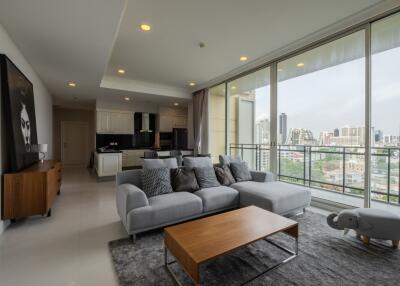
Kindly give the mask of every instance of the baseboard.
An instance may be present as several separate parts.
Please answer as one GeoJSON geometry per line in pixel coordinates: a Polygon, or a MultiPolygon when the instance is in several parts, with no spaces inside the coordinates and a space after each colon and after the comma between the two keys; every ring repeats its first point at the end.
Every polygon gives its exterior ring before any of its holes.
{"type": "Polygon", "coordinates": [[[348,205],[335,202],[319,198],[313,197],[312,196],[311,206],[322,209],[332,212],[340,212],[341,210],[355,208],[353,207],[348,205]]]}

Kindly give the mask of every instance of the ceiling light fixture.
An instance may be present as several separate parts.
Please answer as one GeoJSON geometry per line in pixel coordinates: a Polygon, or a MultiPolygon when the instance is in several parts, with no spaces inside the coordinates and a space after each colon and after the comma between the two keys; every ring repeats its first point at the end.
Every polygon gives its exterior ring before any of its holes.
{"type": "Polygon", "coordinates": [[[191,86],[195,86],[195,83],[194,82],[190,82],[189,85],[191,86]]]}
{"type": "Polygon", "coordinates": [[[246,56],[241,56],[240,59],[240,61],[247,61],[248,59],[248,57],[246,56]]]}
{"type": "Polygon", "coordinates": [[[67,84],[71,87],[76,87],[76,83],[74,82],[70,82],[67,84]]]}
{"type": "Polygon", "coordinates": [[[124,97],[125,101],[130,101],[130,98],[128,97],[124,97]]]}
{"type": "Polygon", "coordinates": [[[176,106],[179,106],[179,103],[176,102],[172,105],[176,106]]]}
{"type": "Polygon", "coordinates": [[[296,65],[298,67],[304,67],[305,64],[301,62],[296,65]]]}
{"type": "Polygon", "coordinates": [[[125,74],[125,70],[123,69],[119,69],[116,71],[120,74],[125,74]]]}
{"type": "Polygon", "coordinates": [[[147,24],[142,24],[141,23],[140,28],[143,32],[149,32],[151,30],[151,26],[147,24]]]}

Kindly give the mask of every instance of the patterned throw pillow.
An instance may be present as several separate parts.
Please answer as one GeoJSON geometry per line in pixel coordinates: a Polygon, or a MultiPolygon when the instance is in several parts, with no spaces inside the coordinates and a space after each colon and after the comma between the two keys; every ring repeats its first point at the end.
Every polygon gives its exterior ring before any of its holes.
{"type": "Polygon", "coordinates": [[[232,162],[230,163],[230,167],[231,171],[237,182],[248,181],[252,180],[252,177],[247,164],[247,163],[243,161],[239,163],[237,162],[232,162]]]}
{"type": "Polygon", "coordinates": [[[217,178],[221,185],[228,186],[236,182],[235,181],[235,180],[231,173],[231,172],[228,166],[226,165],[222,167],[214,167],[215,173],[217,177],[217,178]]]}
{"type": "Polygon", "coordinates": [[[148,169],[144,169],[142,173],[142,188],[148,198],[156,196],[173,192],[172,186],[171,185],[170,172],[169,168],[165,167],[166,168],[148,169]]]}
{"type": "Polygon", "coordinates": [[[203,167],[201,168],[194,168],[195,176],[196,174],[197,181],[201,188],[205,188],[221,186],[217,179],[215,173],[214,168],[212,167],[203,167]]]}
{"type": "Polygon", "coordinates": [[[175,169],[171,169],[171,178],[172,184],[174,191],[178,192],[180,191],[193,192],[199,189],[199,186],[197,182],[195,174],[193,170],[188,170],[181,168],[177,168],[175,169]]]}

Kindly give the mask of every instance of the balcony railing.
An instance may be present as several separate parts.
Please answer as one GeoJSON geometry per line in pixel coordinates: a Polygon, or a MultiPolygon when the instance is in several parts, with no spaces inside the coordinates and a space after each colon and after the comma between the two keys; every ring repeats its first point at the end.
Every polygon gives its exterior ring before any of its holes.
{"type": "MultiPolygon", "coordinates": [[[[305,185],[311,187],[358,197],[364,197],[364,163],[365,147],[343,146],[317,146],[295,145],[277,145],[278,180],[305,185]]],[[[393,204],[400,205],[400,198],[399,194],[400,186],[400,161],[399,159],[400,147],[373,147],[371,150],[371,196],[373,200],[393,204]]],[[[230,144],[229,149],[229,153],[239,155],[248,162],[251,167],[257,170],[270,170],[270,146],[266,144],[230,144]]]]}

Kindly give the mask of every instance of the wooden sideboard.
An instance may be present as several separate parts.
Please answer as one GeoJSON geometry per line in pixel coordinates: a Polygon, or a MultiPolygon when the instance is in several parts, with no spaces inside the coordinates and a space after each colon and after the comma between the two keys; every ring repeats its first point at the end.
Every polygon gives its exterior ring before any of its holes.
{"type": "Polygon", "coordinates": [[[19,218],[22,218],[34,215],[43,215],[51,216],[51,208],[56,196],[60,193],[62,169],[62,166],[60,162],[51,160],[45,160],[43,163],[39,162],[19,172],[13,173],[8,173],[4,174],[3,199],[3,208],[2,218],[3,220],[10,219],[14,221],[19,218]]]}

